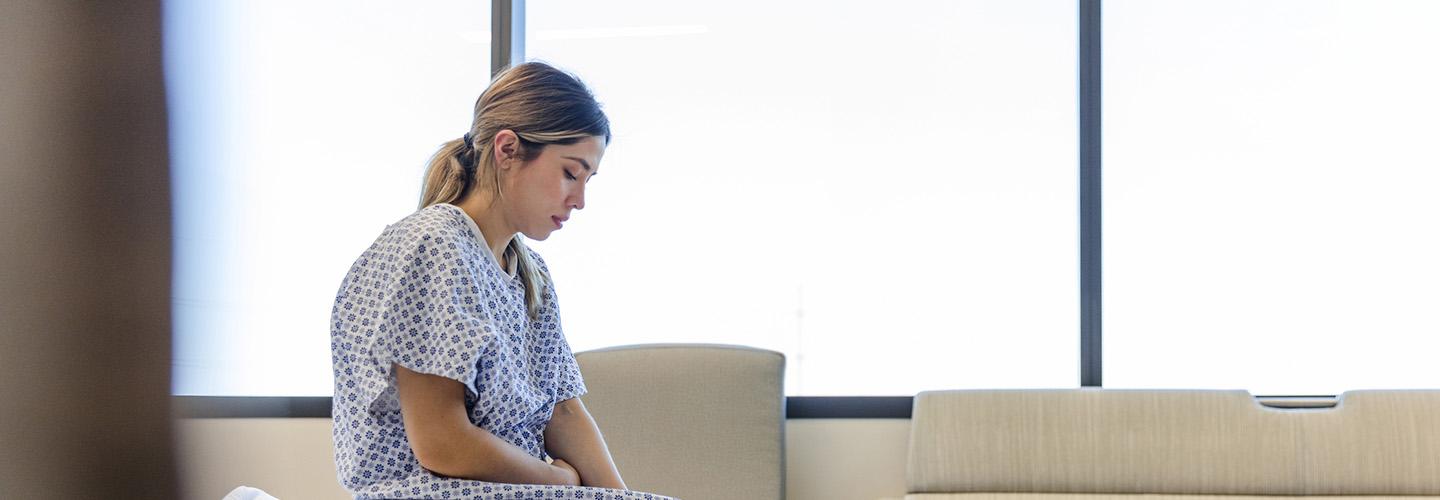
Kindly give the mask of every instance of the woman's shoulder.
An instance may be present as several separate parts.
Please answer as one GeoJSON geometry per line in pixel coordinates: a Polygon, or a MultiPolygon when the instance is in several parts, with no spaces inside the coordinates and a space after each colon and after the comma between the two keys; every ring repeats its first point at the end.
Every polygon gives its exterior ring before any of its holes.
{"type": "Polygon", "coordinates": [[[406,232],[413,232],[440,231],[451,230],[465,226],[463,217],[467,217],[461,208],[449,204],[439,203],[422,208],[408,215],[390,226],[406,232]]]}
{"type": "Polygon", "coordinates": [[[470,227],[462,217],[468,217],[456,206],[445,204],[436,204],[421,209],[388,226],[382,239],[387,239],[403,248],[411,249],[424,245],[443,243],[448,246],[476,238],[470,227]]]}

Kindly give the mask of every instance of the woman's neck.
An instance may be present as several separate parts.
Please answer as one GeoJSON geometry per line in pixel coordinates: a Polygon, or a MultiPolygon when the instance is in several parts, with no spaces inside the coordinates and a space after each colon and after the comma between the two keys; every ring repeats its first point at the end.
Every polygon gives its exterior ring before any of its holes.
{"type": "Polygon", "coordinates": [[[505,257],[505,249],[517,232],[508,224],[500,206],[489,201],[475,192],[454,204],[465,212],[479,227],[494,258],[504,269],[507,263],[503,261],[505,257]]]}

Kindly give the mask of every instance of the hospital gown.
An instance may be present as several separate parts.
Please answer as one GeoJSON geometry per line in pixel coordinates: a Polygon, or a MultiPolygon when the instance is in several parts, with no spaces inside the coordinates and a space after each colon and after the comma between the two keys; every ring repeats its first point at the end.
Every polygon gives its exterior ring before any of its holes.
{"type": "Polygon", "coordinates": [[[523,285],[513,266],[502,271],[473,220],[457,206],[437,203],[388,226],[351,267],[338,292],[332,313],[332,354],[334,370],[333,436],[338,477],[343,486],[358,498],[609,499],[665,499],[660,495],[603,488],[504,484],[439,476],[421,467],[405,436],[391,365],[457,380],[465,386],[464,404],[471,422],[532,455],[537,460],[547,460],[543,433],[557,402],[580,396],[586,390],[574,358],[561,330],[555,294],[545,263],[532,250],[531,255],[545,277],[539,318],[532,321],[527,313],[523,285]]]}

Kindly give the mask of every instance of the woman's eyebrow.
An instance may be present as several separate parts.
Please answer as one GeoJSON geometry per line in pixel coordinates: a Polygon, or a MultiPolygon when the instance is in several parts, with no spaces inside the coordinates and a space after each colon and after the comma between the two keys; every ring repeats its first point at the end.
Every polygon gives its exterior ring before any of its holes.
{"type": "Polygon", "coordinates": [[[585,160],[581,158],[572,156],[564,156],[564,158],[572,160],[579,162],[586,171],[591,171],[593,170],[590,164],[585,160]]]}

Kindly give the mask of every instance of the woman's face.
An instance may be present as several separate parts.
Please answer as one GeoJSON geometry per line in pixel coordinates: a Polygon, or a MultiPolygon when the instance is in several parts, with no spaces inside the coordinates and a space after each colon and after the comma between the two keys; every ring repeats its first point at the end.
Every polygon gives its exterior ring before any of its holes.
{"type": "Polygon", "coordinates": [[[509,206],[509,221],[516,231],[533,240],[544,240],[561,227],[574,211],[585,208],[585,186],[596,174],[605,149],[604,137],[593,136],[569,145],[548,145],[534,158],[510,170],[504,181],[504,197],[509,206]]]}

